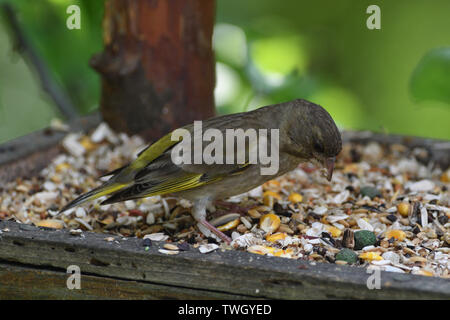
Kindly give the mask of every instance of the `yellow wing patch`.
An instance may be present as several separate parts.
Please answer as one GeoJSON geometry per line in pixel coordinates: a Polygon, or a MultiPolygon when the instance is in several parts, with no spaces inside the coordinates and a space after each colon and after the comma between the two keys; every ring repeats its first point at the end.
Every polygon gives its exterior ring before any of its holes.
{"type": "Polygon", "coordinates": [[[114,183],[114,184],[102,188],[96,193],[91,196],[88,200],[93,200],[103,196],[108,195],[114,192],[122,189],[129,185],[130,184],[122,183],[114,183]]]}
{"type": "Polygon", "coordinates": [[[141,153],[136,160],[134,160],[130,165],[130,169],[137,170],[142,168],[157,158],[169,148],[182,140],[182,136],[178,141],[172,141],[171,137],[173,132],[171,132],[164,136],[141,153]]]}
{"type": "Polygon", "coordinates": [[[150,189],[148,194],[143,195],[143,197],[147,197],[164,194],[177,192],[198,187],[222,179],[222,176],[220,176],[205,180],[202,181],[203,174],[189,173],[180,178],[169,179],[165,181],[150,189]]]}

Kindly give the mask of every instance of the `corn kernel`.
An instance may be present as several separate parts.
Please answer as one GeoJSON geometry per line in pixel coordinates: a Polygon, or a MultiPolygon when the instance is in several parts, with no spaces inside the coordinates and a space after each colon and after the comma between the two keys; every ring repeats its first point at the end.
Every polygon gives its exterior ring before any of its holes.
{"type": "Polygon", "coordinates": [[[326,226],[327,231],[334,237],[339,237],[342,233],[343,232],[339,229],[333,226],[326,226]]]}
{"type": "Polygon", "coordinates": [[[63,227],[63,222],[59,220],[52,219],[48,219],[46,220],[42,220],[37,223],[37,226],[42,227],[52,228],[57,229],[62,229],[63,227]]]}
{"type": "Polygon", "coordinates": [[[271,234],[270,236],[270,234],[266,236],[266,240],[270,242],[275,242],[279,240],[282,240],[286,238],[286,233],[277,232],[279,233],[271,234]]]}
{"type": "Polygon", "coordinates": [[[270,180],[266,182],[263,185],[264,188],[279,188],[280,186],[280,185],[279,181],[275,180],[270,180]]]}
{"type": "Polygon", "coordinates": [[[404,231],[400,230],[389,230],[391,231],[387,231],[385,235],[386,238],[389,239],[393,238],[399,241],[403,241],[406,237],[406,233],[404,231]]]}
{"type": "Polygon", "coordinates": [[[278,193],[271,191],[266,191],[263,193],[263,197],[270,196],[271,196],[279,200],[281,199],[280,195],[278,193]]]}
{"type": "Polygon", "coordinates": [[[301,194],[297,193],[291,193],[288,198],[289,201],[295,204],[296,203],[302,202],[303,198],[301,194]]]}
{"type": "Polygon", "coordinates": [[[281,196],[277,193],[272,191],[265,191],[263,195],[263,201],[264,205],[265,205],[269,207],[273,207],[273,202],[274,199],[281,200],[281,196]]]}
{"type": "Polygon", "coordinates": [[[279,250],[279,249],[268,246],[263,246],[264,250],[267,254],[272,254],[276,251],[279,250]]]}
{"type": "Polygon", "coordinates": [[[409,203],[401,202],[403,203],[398,204],[397,207],[398,212],[404,217],[407,217],[409,213],[410,207],[409,203]]]}
{"type": "Polygon", "coordinates": [[[81,139],[80,143],[87,151],[91,151],[95,149],[96,147],[96,145],[91,141],[89,137],[86,136],[81,139]]]}
{"type": "Polygon", "coordinates": [[[263,203],[264,205],[269,207],[272,208],[274,204],[274,197],[273,197],[269,195],[268,196],[264,196],[263,199],[263,203]]]}
{"type": "Polygon", "coordinates": [[[433,273],[429,271],[425,270],[420,270],[416,273],[415,274],[426,276],[433,276],[433,273]]]}
{"type": "Polygon", "coordinates": [[[281,223],[281,222],[280,218],[276,215],[272,213],[268,213],[261,217],[260,222],[260,228],[267,233],[271,234],[272,233],[278,229],[281,223]]]}
{"type": "Polygon", "coordinates": [[[445,183],[449,183],[450,181],[450,169],[449,169],[443,173],[440,178],[440,182],[441,181],[445,183]]]}
{"type": "Polygon", "coordinates": [[[271,247],[259,245],[254,245],[247,248],[247,250],[248,252],[262,255],[267,255],[265,254],[271,253],[272,254],[276,249],[271,247]]]}
{"type": "Polygon", "coordinates": [[[218,230],[224,232],[222,231],[227,231],[237,227],[239,225],[240,221],[240,219],[236,219],[218,227],[217,228],[218,230]]]}
{"type": "Polygon", "coordinates": [[[60,172],[70,168],[70,164],[69,164],[65,162],[61,163],[55,166],[55,170],[56,172],[60,172]]]}
{"type": "Polygon", "coordinates": [[[383,260],[383,259],[378,252],[365,252],[361,254],[360,253],[359,258],[360,258],[367,261],[379,260],[383,260]]]}
{"type": "Polygon", "coordinates": [[[266,253],[263,249],[259,248],[263,246],[252,246],[248,248],[247,251],[251,253],[263,255],[267,254],[266,253]]]}
{"type": "Polygon", "coordinates": [[[284,250],[280,249],[275,249],[272,255],[278,257],[291,258],[292,256],[293,250],[289,248],[289,249],[284,250]]]}

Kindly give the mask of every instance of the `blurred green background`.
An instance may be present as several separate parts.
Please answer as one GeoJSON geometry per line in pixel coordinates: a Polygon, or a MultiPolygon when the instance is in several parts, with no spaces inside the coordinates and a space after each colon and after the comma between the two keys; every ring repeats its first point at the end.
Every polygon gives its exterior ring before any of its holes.
{"type": "MultiPolygon", "coordinates": [[[[301,1],[297,0],[217,0],[214,46],[217,60],[215,97],[218,113],[237,112],[296,98],[304,98],[324,106],[332,115],[342,129],[366,129],[381,132],[450,139],[450,0],[400,0],[393,1],[333,0],[301,1]],[[369,30],[366,26],[367,6],[377,4],[381,9],[381,30],[369,30]]],[[[103,12],[103,0],[10,0],[17,12],[19,20],[35,49],[48,65],[52,75],[83,115],[97,109],[100,93],[99,76],[87,65],[91,56],[102,50],[101,23],[103,12]],[[66,29],[67,7],[75,3],[81,7],[81,30],[66,29]]],[[[61,116],[52,101],[42,89],[35,73],[13,49],[4,17],[0,17],[0,143],[49,125],[50,120],[61,116]]]]}

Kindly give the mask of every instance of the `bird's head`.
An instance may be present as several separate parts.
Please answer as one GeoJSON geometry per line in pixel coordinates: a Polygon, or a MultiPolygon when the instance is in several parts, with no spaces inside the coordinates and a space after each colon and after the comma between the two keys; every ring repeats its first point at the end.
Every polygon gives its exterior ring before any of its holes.
{"type": "Polygon", "coordinates": [[[286,115],[285,122],[287,130],[285,131],[287,143],[283,147],[287,153],[307,161],[318,162],[328,170],[327,178],[331,181],[335,160],[342,148],[341,135],[335,123],[328,112],[320,106],[305,100],[299,99],[288,103],[290,110],[286,115]]]}

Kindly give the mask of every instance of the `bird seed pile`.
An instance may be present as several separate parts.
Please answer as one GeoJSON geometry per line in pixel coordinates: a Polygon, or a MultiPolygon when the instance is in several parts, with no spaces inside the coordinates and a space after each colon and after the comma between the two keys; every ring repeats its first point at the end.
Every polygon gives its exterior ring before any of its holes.
{"type": "Polygon", "coordinates": [[[190,214],[191,202],[172,196],[155,197],[103,206],[99,205],[101,198],[85,206],[72,209],[59,215],[58,210],[75,197],[101,184],[97,177],[128,163],[145,145],[142,139],[112,132],[105,124],[101,124],[91,135],[68,133],[62,144],[65,152],[56,157],[38,176],[27,179],[19,179],[0,187],[0,218],[50,228],[69,228],[74,236],[89,231],[105,233],[105,241],[114,241],[113,235],[143,238],[143,250],[152,245],[158,245],[160,254],[177,254],[186,250],[200,250],[203,254],[216,250],[244,250],[256,254],[329,263],[358,265],[387,271],[449,278],[450,224],[450,168],[445,171],[423,163],[428,156],[427,151],[417,148],[412,150],[400,144],[384,146],[374,142],[367,145],[347,143],[338,158],[331,184],[326,180],[320,170],[309,164],[303,164],[293,171],[247,193],[216,203],[216,211],[209,213],[209,221],[233,239],[231,246],[201,234],[190,214]]]}

